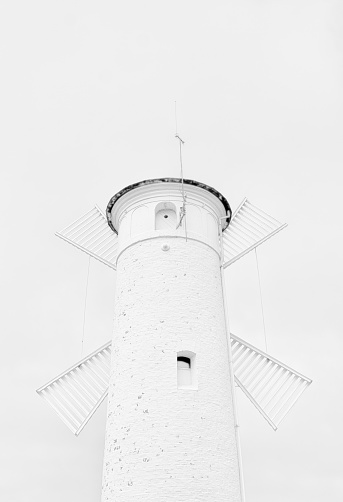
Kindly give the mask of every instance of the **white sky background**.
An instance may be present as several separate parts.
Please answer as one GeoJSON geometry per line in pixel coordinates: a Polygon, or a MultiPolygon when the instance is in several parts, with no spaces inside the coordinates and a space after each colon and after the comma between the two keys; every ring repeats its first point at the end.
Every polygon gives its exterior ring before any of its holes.
{"type": "MultiPolygon", "coordinates": [[[[35,393],[35,389],[80,359],[85,290],[88,256],[54,237],[54,232],[70,223],[97,203],[104,209],[111,196],[126,185],[149,177],[179,176],[178,147],[175,137],[174,100],[178,103],[179,134],[184,138],[184,176],[208,183],[223,193],[234,209],[244,196],[290,226],[258,249],[269,353],[315,380],[275,434],[244,396],[239,396],[242,448],[247,502],[341,502],[343,495],[342,464],[342,339],[341,292],[342,102],[343,3],[331,0],[190,1],[36,1],[4,1],[0,12],[2,157],[1,210],[4,255],[1,264],[2,305],[0,494],[5,502],[92,502],[100,500],[105,418],[104,404],[78,439],[74,436],[35,393]]],[[[263,331],[255,259],[253,252],[226,270],[231,328],[234,333],[263,349],[263,331]]],[[[85,334],[85,354],[111,338],[115,273],[93,259],[91,263],[85,334]]]]}

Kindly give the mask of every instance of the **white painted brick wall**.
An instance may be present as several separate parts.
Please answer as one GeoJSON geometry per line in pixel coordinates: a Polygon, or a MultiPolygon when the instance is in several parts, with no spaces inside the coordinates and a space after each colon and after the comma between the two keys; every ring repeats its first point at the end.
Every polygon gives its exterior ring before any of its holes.
{"type": "Polygon", "coordinates": [[[144,241],[127,248],[121,255],[118,262],[115,309],[112,370],[109,392],[103,483],[103,502],[240,502],[240,497],[237,449],[236,445],[219,263],[218,253],[200,242],[179,238],[167,237],[144,241]],[[177,390],[177,351],[188,350],[196,352],[197,364],[198,390],[177,390]],[[170,251],[160,250],[163,243],[170,244],[170,251]]]}

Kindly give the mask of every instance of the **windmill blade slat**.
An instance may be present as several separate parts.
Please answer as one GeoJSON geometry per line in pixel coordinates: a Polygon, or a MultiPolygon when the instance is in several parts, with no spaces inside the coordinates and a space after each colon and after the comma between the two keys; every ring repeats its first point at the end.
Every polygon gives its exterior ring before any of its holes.
{"type": "Polygon", "coordinates": [[[274,430],[277,430],[277,427],[267,414],[265,412],[263,409],[253,397],[247,390],[245,386],[241,383],[239,379],[235,376],[235,381],[237,384],[246,395],[250,401],[251,401],[266,420],[271,426],[274,430]]]}
{"type": "MultiPolygon", "coordinates": [[[[87,382],[90,387],[92,392],[96,395],[97,399],[102,394],[104,383],[99,379],[95,373],[91,371],[89,366],[86,361],[84,371],[82,377],[83,378],[85,382],[87,382]]],[[[78,372],[80,371],[79,369],[78,372]]]]}
{"type": "Polygon", "coordinates": [[[247,225],[247,220],[243,219],[238,215],[236,217],[236,221],[232,224],[231,228],[231,232],[237,237],[241,236],[241,239],[244,239],[247,244],[249,245],[263,237],[263,231],[257,229],[252,225],[247,225]]]}
{"type": "Polygon", "coordinates": [[[111,244],[111,243],[107,245],[107,247],[104,246],[100,248],[98,252],[102,251],[101,252],[105,260],[112,261],[116,258],[117,254],[117,245],[114,249],[111,244]]]}
{"type": "MultiPolygon", "coordinates": [[[[118,247],[118,241],[117,243],[118,237],[113,233],[105,236],[101,235],[96,239],[91,240],[87,246],[92,248],[93,252],[100,255],[104,259],[109,260],[106,256],[112,253],[116,258],[118,247]]],[[[103,234],[104,227],[100,230],[103,234]]]]}
{"type": "Polygon", "coordinates": [[[99,255],[100,253],[103,259],[107,261],[112,263],[116,260],[117,254],[118,251],[117,246],[113,247],[112,242],[108,242],[103,245],[99,247],[94,249],[94,252],[99,255]]]}
{"type": "Polygon", "coordinates": [[[84,421],[80,426],[75,433],[76,437],[82,431],[85,426],[89,421],[99,407],[106,397],[108,393],[108,388],[107,388],[102,395],[84,421]]]}
{"type": "Polygon", "coordinates": [[[236,340],[232,339],[231,340],[232,355],[235,355],[237,352],[238,351],[242,349],[242,345],[237,342],[236,340]]]}
{"type": "Polygon", "coordinates": [[[298,372],[250,344],[237,337],[231,333],[232,361],[235,378],[237,384],[272,427],[275,430],[303,392],[310,385],[311,380],[298,372]]]}
{"type": "Polygon", "coordinates": [[[265,226],[261,225],[261,221],[258,219],[253,217],[250,212],[245,209],[247,208],[242,207],[241,212],[237,213],[233,222],[232,222],[234,227],[235,225],[237,229],[241,228],[243,232],[243,229],[250,238],[261,238],[265,231],[265,226]]]}
{"type": "Polygon", "coordinates": [[[236,214],[228,228],[223,235],[224,244],[237,243],[237,230],[240,228],[244,229],[247,237],[251,244],[245,246],[244,253],[245,255],[252,246],[252,249],[263,242],[268,238],[269,238],[286,225],[279,224],[272,227],[270,223],[265,222],[252,216],[250,211],[247,211],[243,205],[240,212],[236,214]]]}
{"type": "Polygon", "coordinates": [[[238,226],[237,222],[234,222],[231,227],[230,230],[232,234],[235,238],[235,242],[243,249],[252,244],[255,240],[260,238],[260,236],[256,235],[248,234],[243,231],[243,225],[239,226],[238,226]]]}
{"type": "MultiPolygon", "coordinates": [[[[255,392],[256,399],[265,387],[265,380],[270,381],[275,375],[279,368],[277,365],[270,361],[268,362],[271,363],[267,368],[266,366],[266,371],[261,371],[260,378],[256,379],[256,380],[253,385],[249,390],[251,392],[255,392]],[[258,387],[260,387],[259,391],[258,387]]],[[[250,382],[248,385],[250,386],[250,382]]]]}
{"type": "Polygon", "coordinates": [[[258,214],[259,214],[264,218],[268,220],[272,223],[277,224],[279,223],[278,220],[273,217],[264,211],[262,209],[251,204],[251,202],[246,199],[246,207],[250,209],[251,209],[258,214]]]}
{"type": "Polygon", "coordinates": [[[238,362],[241,358],[246,352],[247,351],[247,347],[241,344],[237,343],[237,347],[238,347],[235,354],[235,360],[238,365],[238,362]]]}
{"type": "Polygon", "coordinates": [[[109,370],[109,366],[104,359],[100,357],[100,354],[96,354],[93,358],[96,359],[97,363],[97,369],[99,369],[105,376],[107,380],[107,378],[109,370]]]}
{"type": "Polygon", "coordinates": [[[106,376],[106,380],[109,373],[109,367],[106,363],[101,357],[95,356],[96,362],[97,360],[98,368],[102,373],[102,374],[106,376]]]}
{"type": "Polygon", "coordinates": [[[103,390],[103,385],[107,385],[106,384],[108,380],[108,375],[107,375],[105,370],[100,367],[99,362],[98,360],[93,361],[93,357],[92,360],[88,363],[86,363],[88,367],[88,371],[87,375],[94,383],[98,388],[99,389],[99,393],[101,394],[103,390]],[[98,366],[94,369],[94,362],[98,366]]]}
{"type": "Polygon", "coordinates": [[[252,204],[245,198],[233,216],[231,222],[228,227],[223,233],[223,242],[224,262],[223,267],[225,268],[267,240],[287,226],[287,224],[280,222],[252,204]]]}
{"type": "Polygon", "coordinates": [[[111,245],[113,239],[113,235],[103,235],[103,227],[98,228],[94,228],[91,235],[86,235],[81,239],[79,239],[79,245],[85,248],[91,249],[95,253],[101,253],[107,245],[111,246],[111,245]]]}
{"type": "Polygon", "coordinates": [[[92,247],[93,250],[99,252],[103,250],[103,248],[111,248],[113,240],[113,233],[111,234],[108,233],[104,234],[103,229],[104,229],[103,224],[103,220],[101,220],[95,228],[94,226],[92,233],[87,235],[87,234],[83,236],[80,240],[80,245],[83,245],[85,247],[92,247]]]}
{"type": "Polygon", "coordinates": [[[101,235],[103,220],[102,216],[96,215],[96,220],[90,219],[89,221],[85,222],[81,229],[80,227],[74,231],[69,233],[65,235],[69,240],[77,241],[79,245],[86,247],[89,242],[93,242],[102,237],[102,233],[101,235]]]}
{"type": "Polygon", "coordinates": [[[73,233],[78,228],[82,228],[82,226],[86,224],[88,220],[94,217],[94,213],[93,209],[92,209],[82,216],[80,217],[72,223],[65,227],[63,231],[69,234],[69,235],[73,233]]]}
{"type": "Polygon", "coordinates": [[[235,244],[232,242],[227,242],[223,237],[223,245],[224,253],[224,257],[227,258],[227,256],[235,256],[242,253],[243,252],[245,248],[241,247],[238,247],[237,241],[235,244]]]}
{"type": "Polygon", "coordinates": [[[287,399],[287,395],[288,391],[293,384],[294,383],[295,375],[286,372],[283,379],[282,383],[277,390],[269,400],[265,405],[264,403],[264,408],[269,415],[272,416],[275,414],[274,411],[277,407],[277,406],[282,404],[287,399]]]}
{"type": "Polygon", "coordinates": [[[116,260],[118,244],[118,237],[109,227],[106,218],[97,206],[95,207],[66,228],[60,232],[56,232],[57,236],[110,267],[116,270],[116,260]]]}
{"type": "Polygon", "coordinates": [[[78,381],[69,374],[65,374],[62,378],[66,380],[68,383],[79,396],[80,399],[86,403],[84,404],[88,403],[88,405],[91,409],[94,398],[89,392],[82,384],[80,380],[78,381]]]}
{"type": "Polygon", "coordinates": [[[269,220],[262,218],[258,215],[257,211],[254,211],[253,206],[251,207],[246,206],[242,208],[242,210],[240,216],[248,222],[258,231],[262,233],[263,231],[268,230],[272,231],[275,227],[275,224],[274,224],[269,220]]]}
{"type": "Polygon", "coordinates": [[[308,387],[309,383],[305,381],[303,381],[299,386],[297,390],[293,395],[292,399],[277,413],[276,418],[278,424],[280,424],[282,420],[283,420],[290,410],[294,405],[301,395],[306,389],[308,387]]]}
{"type": "Polygon", "coordinates": [[[59,381],[58,381],[53,384],[53,386],[52,390],[54,390],[55,394],[53,395],[57,395],[63,403],[66,409],[69,410],[70,414],[75,417],[76,421],[82,419],[83,415],[79,408],[77,407],[77,403],[75,402],[74,404],[73,400],[70,395],[66,394],[66,391],[65,386],[61,385],[59,381]]]}
{"type": "Polygon", "coordinates": [[[266,409],[272,401],[278,394],[287,380],[287,376],[291,373],[281,367],[279,372],[274,376],[274,381],[270,380],[265,386],[264,391],[260,397],[260,401],[266,409]]]}
{"type": "Polygon", "coordinates": [[[108,363],[107,365],[107,361],[98,354],[96,357],[97,361],[99,365],[99,367],[106,376],[106,378],[109,373],[110,369],[110,367],[108,363]]]}
{"type": "Polygon", "coordinates": [[[107,395],[110,369],[105,363],[110,359],[111,351],[110,342],[105,345],[82,360],[36,391],[56,412],[61,419],[72,431],[76,435],[78,435],[107,395]]]}
{"type": "Polygon", "coordinates": [[[103,389],[102,385],[106,385],[108,383],[108,379],[104,378],[99,372],[100,368],[95,366],[96,362],[95,363],[94,358],[92,358],[92,361],[88,361],[85,363],[89,371],[85,374],[95,383],[93,384],[97,385],[100,391],[100,393],[103,389]]]}
{"type": "Polygon", "coordinates": [[[96,360],[97,367],[96,371],[93,370],[91,374],[94,376],[99,380],[100,388],[102,391],[102,387],[103,383],[105,386],[108,381],[108,371],[107,371],[99,365],[101,364],[97,358],[96,360]]]}
{"type": "Polygon", "coordinates": [[[102,366],[106,372],[106,374],[109,374],[110,372],[110,366],[111,358],[109,357],[107,357],[102,354],[98,354],[98,356],[97,358],[99,362],[102,366]]]}
{"type": "Polygon", "coordinates": [[[273,370],[267,377],[264,381],[260,383],[260,385],[256,387],[254,396],[262,402],[267,397],[276,385],[280,378],[282,378],[286,370],[279,365],[275,363],[273,370]]]}
{"type": "Polygon", "coordinates": [[[246,363],[247,359],[253,356],[253,353],[246,348],[245,347],[244,351],[235,358],[236,365],[235,366],[235,372],[238,372],[240,367],[246,363]]]}
{"type": "Polygon", "coordinates": [[[61,405],[57,399],[51,394],[50,390],[47,390],[42,392],[42,396],[46,401],[54,410],[60,417],[63,422],[68,428],[72,430],[76,428],[77,424],[74,421],[72,417],[70,417],[69,413],[64,408],[62,404],[62,408],[64,412],[65,413],[61,413],[61,405]]]}
{"type": "Polygon", "coordinates": [[[246,383],[247,389],[251,383],[254,383],[256,378],[261,374],[265,367],[268,363],[262,356],[258,357],[251,358],[249,365],[247,365],[245,369],[240,371],[240,374],[237,373],[237,376],[242,380],[243,378],[246,383]]]}
{"type": "Polygon", "coordinates": [[[234,373],[241,379],[246,377],[243,376],[248,373],[248,376],[252,376],[250,375],[257,370],[255,369],[260,365],[262,361],[261,358],[259,358],[253,357],[253,353],[251,351],[249,355],[249,356],[246,360],[244,365],[240,367],[240,369],[234,373]]]}
{"type": "Polygon", "coordinates": [[[267,232],[273,230],[273,229],[269,223],[263,221],[257,217],[249,210],[248,211],[246,207],[242,207],[241,212],[236,216],[235,221],[237,227],[244,225],[245,230],[249,230],[249,234],[253,237],[257,234],[260,238],[267,232]]]}
{"type": "MultiPolygon", "coordinates": [[[[263,238],[265,234],[265,229],[258,228],[256,224],[254,226],[253,224],[249,225],[247,219],[247,218],[242,219],[240,215],[237,215],[235,225],[237,227],[236,234],[246,232],[246,239],[249,243],[251,245],[263,238]]],[[[235,236],[235,226],[230,230],[232,230],[235,236]]]]}
{"type": "Polygon", "coordinates": [[[95,239],[99,233],[99,230],[101,230],[102,222],[102,217],[97,214],[95,214],[94,218],[87,218],[87,221],[83,223],[83,225],[78,227],[77,229],[73,229],[73,231],[68,233],[68,238],[77,238],[81,245],[88,241],[87,240],[91,239],[95,239]]]}
{"type": "Polygon", "coordinates": [[[108,227],[106,218],[98,208],[95,207],[85,215],[84,221],[78,222],[76,228],[72,227],[67,231],[65,230],[61,232],[68,239],[78,242],[79,245],[85,246],[89,243],[95,245],[99,240],[103,241],[108,238],[111,242],[113,239],[113,233],[108,227]]]}
{"type": "Polygon", "coordinates": [[[79,386],[81,386],[84,392],[90,399],[92,403],[98,399],[100,395],[99,390],[95,389],[89,382],[85,377],[85,374],[80,372],[76,369],[70,374],[74,377],[76,375],[77,382],[79,386]]]}
{"type": "Polygon", "coordinates": [[[111,352],[107,349],[97,354],[97,357],[100,357],[103,361],[107,369],[110,369],[111,359],[111,352]]]}
{"type": "Polygon", "coordinates": [[[260,380],[261,375],[263,379],[263,375],[267,375],[270,370],[271,362],[271,361],[261,357],[259,364],[257,364],[254,370],[249,373],[249,375],[246,380],[246,385],[248,389],[252,384],[256,385],[256,380],[260,380]]]}
{"type": "Polygon", "coordinates": [[[282,390],[282,394],[274,403],[272,407],[268,412],[274,419],[283,407],[289,400],[298,386],[299,382],[298,379],[299,378],[294,375],[292,375],[292,377],[288,379],[287,383],[282,390]]]}
{"type": "MultiPolygon", "coordinates": [[[[99,360],[96,356],[97,355],[93,356],[88,359],[84,364],[85,365],[83,375],[86,380],[93,382],[95,386],[99,389],[100,393],[104,392],[103,391],[103,386],[108,384],[109,370],[103,369],[105,368],[100,367],[99,360]]],[[[78,368],[79,372],[81,368],[78,368]]]]}
{"type": "MultiPolygon", "coordinates": [[[[72,389],[69,382],[64,377],[62,378],[63,384],[63,391],[68,395],[67,399],[69,404],[70,401],[71,402],[71,406],[73,406],[74,396],[72,389]]],[[[90,411],[89,406],[87,409],[86,405],[87,401],[82,400],[82,401],[78,400],[78,401],[74,403],[76,404],[76,408],[78,408],[78,413],[79,413],[81,409],[81,419],[82,417],[82,413],[87,413],[90,411]]]]}
{"type": "Polygon", "coordinates": [[[68,374],[61,378],[68,383],[69,386],[73,391],[75,393],[79,396],[79,403],[83,403],[82,406],[85,412],[87,413],[91,410],[92,406],[92,401],[88,399],[88,395],[87,393],[83,391],[82,387],[75,385],[75,382],[70,379],[68,381],[68,374]]]}
{"type": "Polygon", "coordinates": [[[52,387],[48,392],[51,401],[55,402],[56,405],[62,410],[64,414],[66,419],[70,421],[70,423],[75,424],[73,425],[77,424],[77,419],[74,414],[70,409],[68,405],[63,398],[56,388],[55,382],[52,387]]]}

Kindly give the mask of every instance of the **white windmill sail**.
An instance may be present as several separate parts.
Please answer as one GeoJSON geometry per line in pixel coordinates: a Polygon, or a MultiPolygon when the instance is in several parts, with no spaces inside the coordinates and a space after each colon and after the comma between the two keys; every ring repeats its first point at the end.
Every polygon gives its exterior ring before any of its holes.
{"type": "Polygon", "coordinates": [[[110,371],[111,343],[110,341],[99,349],[95,351],[55,378],[37,390],[38,394],[45,399],[56,412],[62,420],[72,431],[75,435],[79,434],[106,396],[108,391],[108,387],[110,371]]]}
{"type": "Polygon", "coordinates": [[[73,223],[60,232],[56,232],[56,235],[93,257],[112,268],[116,270],[116,262],[118,242],[118,236],[109,228],[106,218],[99,208],[96,206],[73,223]]]}
{"type": "MultiPolygon", "coordinates": [[[[310,385],[311,380],[274,358],[231,333],[232,360],[235,379],[237,384],[272,427],[275,431],[283,419],[290,410],[302,393],[310,385]]],[[[104,345],[37,390],[38,394],[46,400],[75,435],[78,435],[90,419],[107,395],[110,373],[111,341],[104,345]]]]}
{"type": "Polygon", "coordinates": [[[310,384],[311,380],[260,350],[239,338],[231,333],[232,360],[235,380],[237,384],[247,396],[272,427],[275,430],[302,393],[310,384]]]}
{"type": "Polygon", "coordinates": [[[224,267],[225,268],[249,252],[287,226],[287,223],[281,223],[269,215],[252,204],[245,198],[236,210],[228,227],[223,233],[224,267]]]}

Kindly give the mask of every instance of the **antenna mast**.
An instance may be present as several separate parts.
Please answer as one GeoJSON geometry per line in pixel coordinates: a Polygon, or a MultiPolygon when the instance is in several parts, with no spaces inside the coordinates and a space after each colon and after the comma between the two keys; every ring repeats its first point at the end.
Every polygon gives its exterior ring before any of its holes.
{"type": "MultiPolygon", "coordinates": [[[[181,175],[180,173],[181,181],[181,187],[183,203],[182,208],[180,208],[180,220],[176,228],[179,228],[182,224],[182,222],[186,214],[186,198],[184,190],[184,177],[183,173],[182,152],[182,146],[184,142],[178,134],[177,111],[177,104],[175,100],[175,136],[179,141],[179,153],[180,165],[181,175]]],[[[187,239],[187,234],[186,219],[185,221],[185,225],[186,241],[187,239]]]]}

